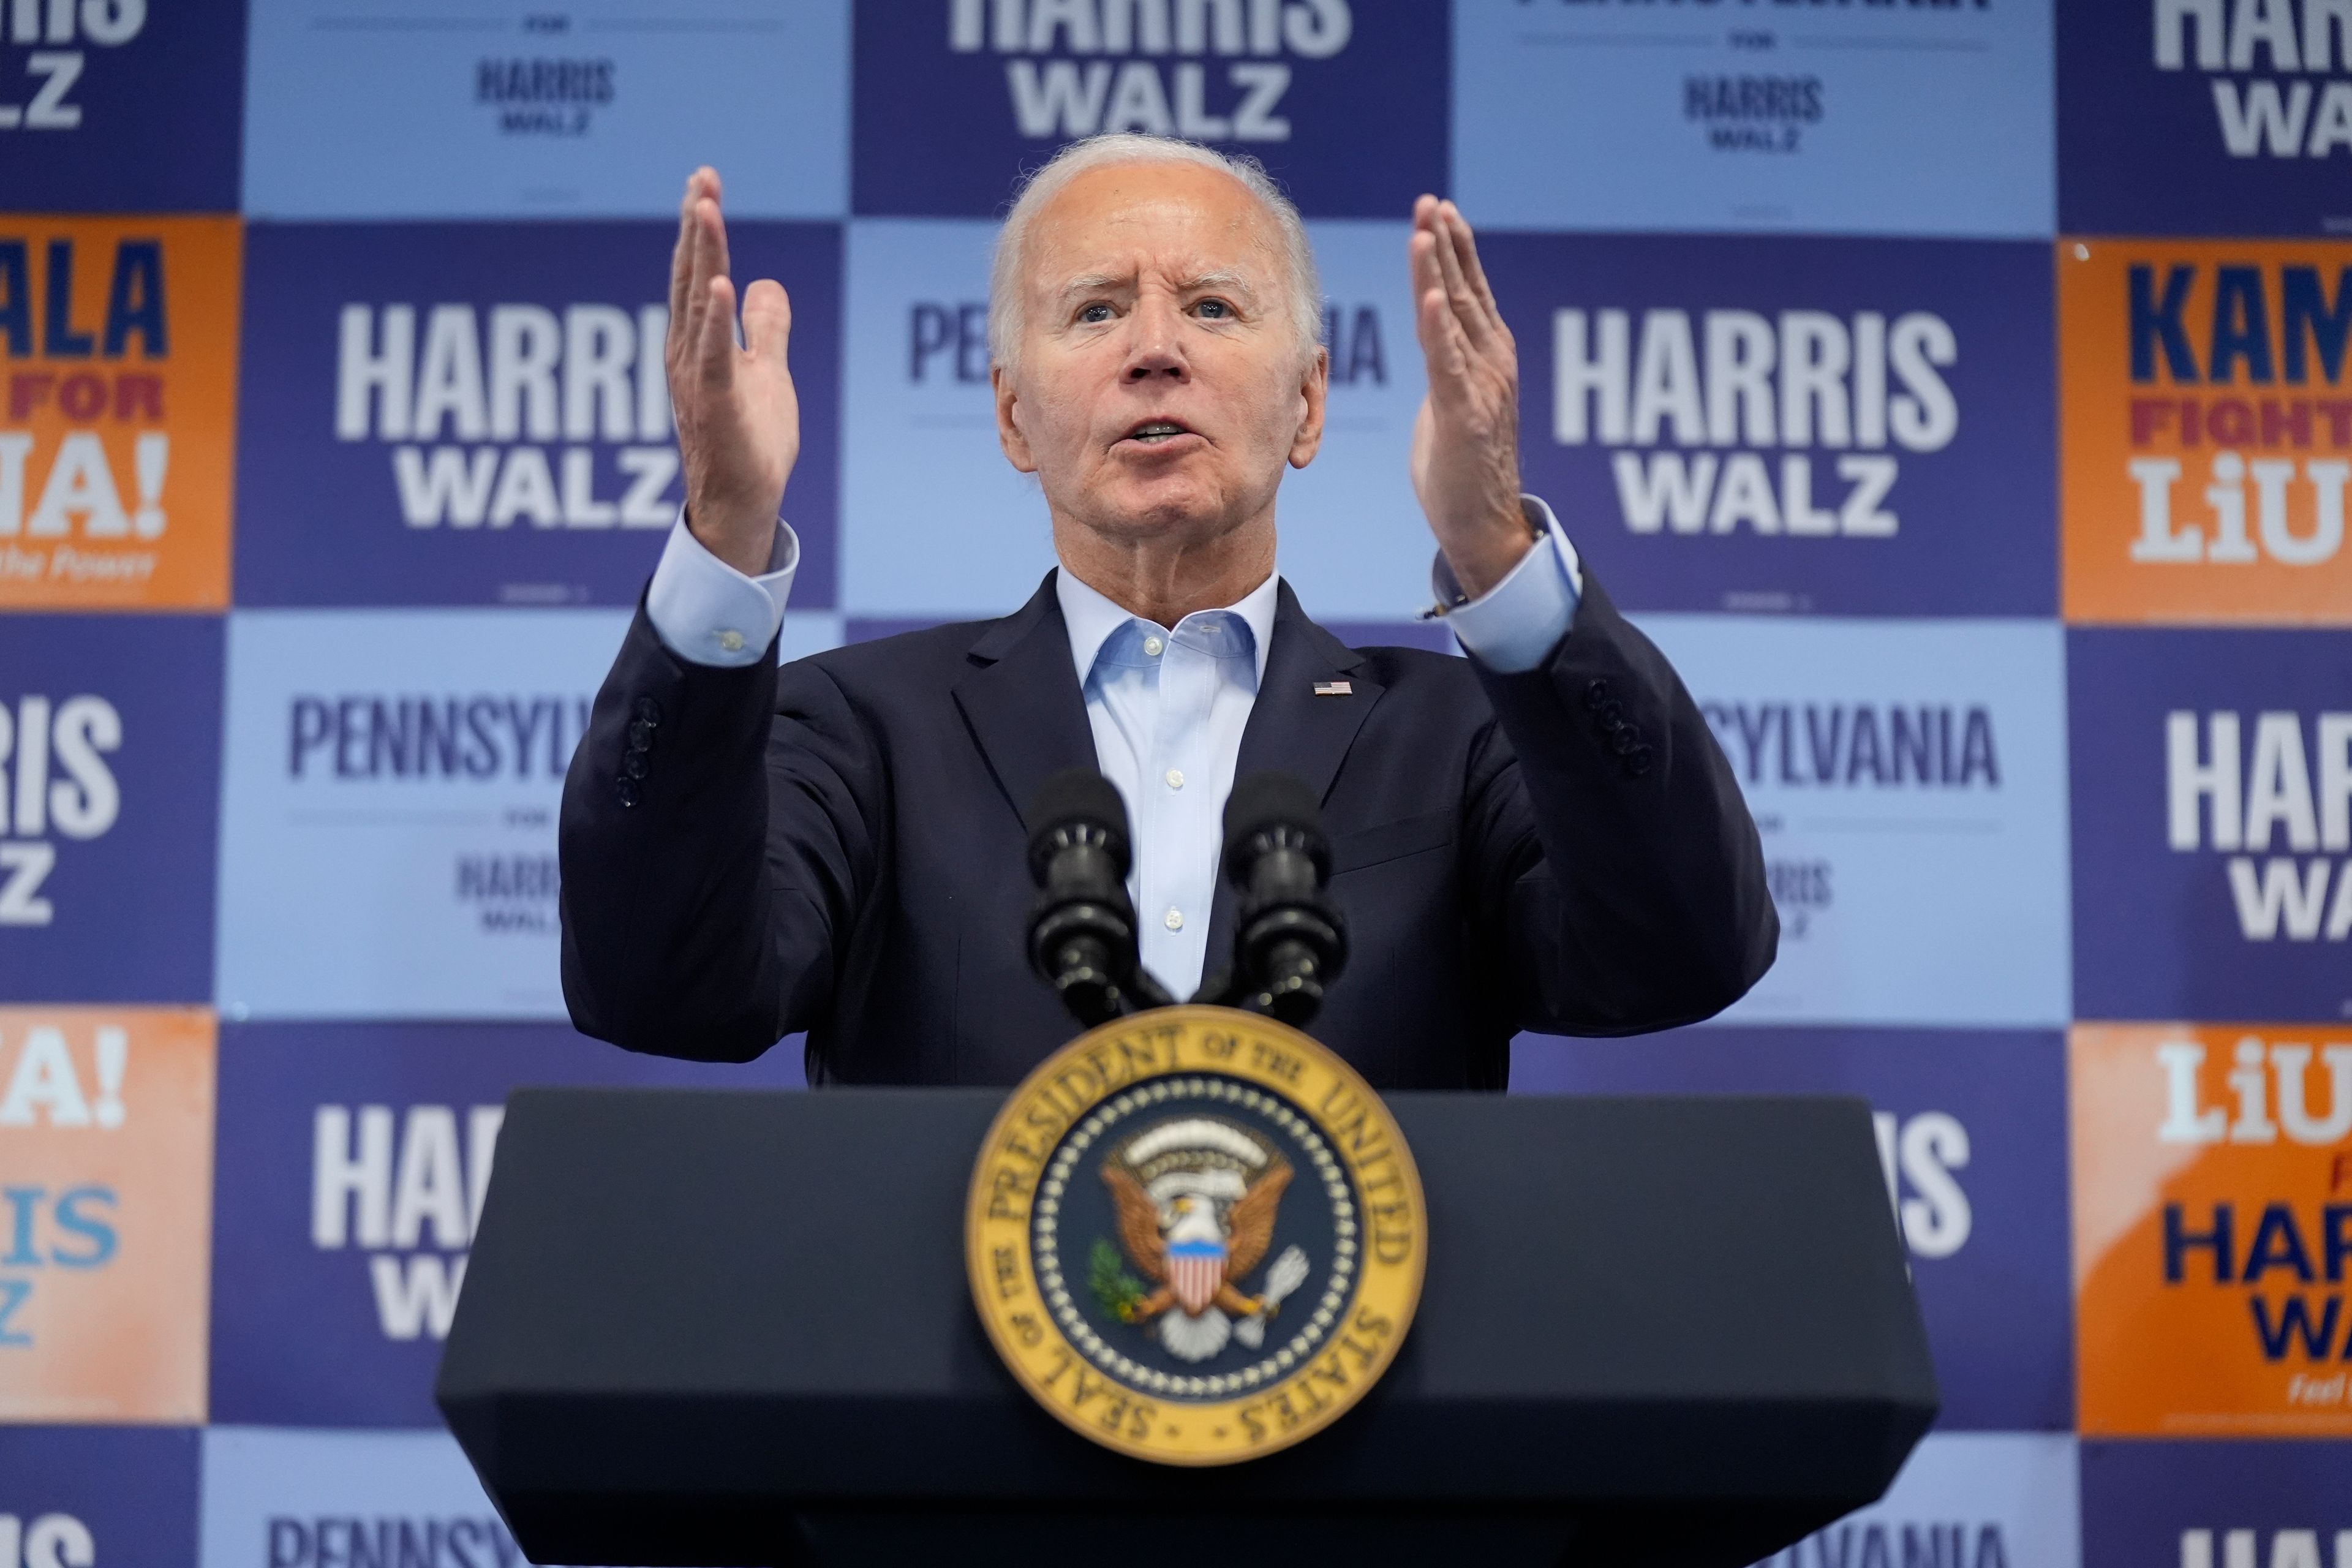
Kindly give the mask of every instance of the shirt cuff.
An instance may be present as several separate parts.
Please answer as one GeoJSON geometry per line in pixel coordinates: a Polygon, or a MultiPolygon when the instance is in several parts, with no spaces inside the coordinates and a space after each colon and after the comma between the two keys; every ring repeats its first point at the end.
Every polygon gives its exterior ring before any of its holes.
{"type": "Polygon", "coordinates": [[[740,668],[757,663],[778,636],[801,550],[793,531],[779,518],[767,573],[749,577],[716,557],[693,536],[681,510],[646,592],[646,615],[658,638],[672,653],[689,663],[719,668],[740,668]]]}
{"type": "Polygon", "coordinates": [[[1441,551],[1433,568],[1432,583],[1447,623],[1465,650],[1497,673],[1520,673],[1538,667],[1570,630],[1582,590],[1580,559],[1549,507],[1538,498],[1522,494],[1521,505],[1529,523],[1543,535],[1505,578],[1475,600],[1467,600],[1441,551]]]}

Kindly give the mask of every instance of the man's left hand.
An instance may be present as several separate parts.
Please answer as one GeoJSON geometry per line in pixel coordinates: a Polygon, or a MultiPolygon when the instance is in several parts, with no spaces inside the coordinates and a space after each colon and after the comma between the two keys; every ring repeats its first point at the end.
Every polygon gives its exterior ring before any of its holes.
{"type": "Polygon", "coordinates": [[[1427,366],[1427,392],[1416,419],[1411,456],[1412,482],[1436,539],[1463,590],[1474,599],[1492,588],[1519,563],[1535,541],[1521,507],[1517,449],[1517,372],[1515,341],[1505,324],[1478,260],[1472,229],[1453,203],[1424,195],[1416,201],[1409,252],[1416,304],[1416,327],[1427,366]]]}

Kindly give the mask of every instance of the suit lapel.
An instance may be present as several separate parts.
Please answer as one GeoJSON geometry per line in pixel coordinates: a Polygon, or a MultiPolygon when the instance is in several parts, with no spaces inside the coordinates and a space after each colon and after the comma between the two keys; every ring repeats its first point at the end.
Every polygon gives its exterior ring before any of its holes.
{"type": "Polygon", "coordinates": [[[1280,585],[1272,643],[1264,676],[1240,746],[1235,782],[1265,770],[1289,773],[1307,784],[1319,802],[1326,796],[1351,743],[1384,689],[1360,673],[1365,661],[1307,616],[1286,581],[1280,585]],[[1344,679],[1351,690],[1346,695],[1316,695],[1315,686],[1344,679]]]}
{"type": "MultiPolygon", "coordinates": [[[[1362,658],[1307,616],[1286,580],[1280,586],[1271,646],[1263,679],[1242,741],[1234,777],[1236,784],[1257,772],[1273,771],[1289,773],[1305,783],[1319,802],[1327,796],[1348,752],[1385,688],[1368,679],[1362,658]],[[1344,679],[1350,689],[1346,695],[1317,695],[1315,686],[1344,679]]],[[[1212,977],[1227,963],[1236,910],[1232,887],[1220,874],[1208,940],[1207,974],[1212,977]]]]}
{"type": "Polygon", "coordinates": [[[1073,663],[1069,640],[1050,572],[1034,596],[1015,615],[991,624],[966,655],[972,667],[956,682],[954,699],[1014,813],[1023,821],[1044,780],[1065,768],[1097,766],[1091,726],[1073,663]]]}

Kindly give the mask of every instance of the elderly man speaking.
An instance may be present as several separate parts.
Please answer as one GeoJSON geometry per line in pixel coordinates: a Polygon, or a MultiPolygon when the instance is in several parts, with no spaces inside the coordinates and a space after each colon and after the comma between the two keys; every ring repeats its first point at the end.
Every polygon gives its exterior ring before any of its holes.
{"type": "Polygon", "coordinates": [[[1221,809],[1237,774],[1286,771],[1321,798],[1352,954],[1315,1031],[1381,1088],[1502,1088],[1516,1030],[1621,1036],[1708,1017],[1742,995],[1771,963],[1779,936],[1754,827],[1708,727],[1664,657],[1619,615],[1548,507],[1519,489],[1516,354],[1464,218],[1450,202],[1420,198],[1408,248],[1428,386],[1411,446],[1409,475],[1436,542],[1435,595],[1468,658],[1344,644],[1312,620],[1276,569],[1278,483],[1318,452],[1328,382],[1317,273],[1301,218],[1255,163],[1175,140],[1112,134],[1071,145],[1027,182],[998,237],[989,317],[998,435],[1008,460],[1040,481],[1059,565],[1013,615],[845,647],[778,668],[775,647],[799,547],[780,516],[800,442],[785,289],[765,279],[743,290],[740,344],[716,173],[688,180],[672,277],[667,370],[686,478],[687,501],[572,762],[562,809],[563,983],[577,1026],[635,1051],[740,1061],[803,1029],[812,1082],[1012,1084],[1072,1033],[1055,994],[1028,970],[1024,810],[1041,782],[1069,766],[1099,766],[1128,801],[1143,962],[1178,995],[1193,990],[1232,914],[1218,892],[1221,809]]]}

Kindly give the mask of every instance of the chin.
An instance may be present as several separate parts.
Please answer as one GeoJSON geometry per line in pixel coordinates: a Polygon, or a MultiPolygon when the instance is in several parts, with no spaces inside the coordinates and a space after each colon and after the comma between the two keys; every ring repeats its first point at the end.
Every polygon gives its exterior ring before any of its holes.
{"type": "Polygon", "coordinates": [[[1194,485],[1155,485],[1125,489],[1123,492],[1108,498],[1098,512],[1107,531],[1126,538],[1145,538],[1194,533],[1212,534],[1222,531],[1234,510],[1226,497],[1194,485]]]}

